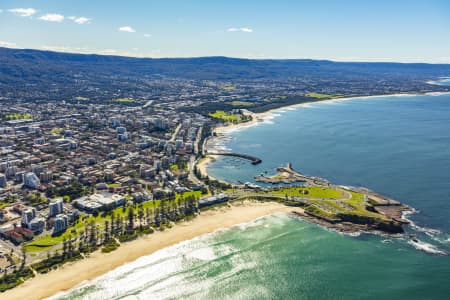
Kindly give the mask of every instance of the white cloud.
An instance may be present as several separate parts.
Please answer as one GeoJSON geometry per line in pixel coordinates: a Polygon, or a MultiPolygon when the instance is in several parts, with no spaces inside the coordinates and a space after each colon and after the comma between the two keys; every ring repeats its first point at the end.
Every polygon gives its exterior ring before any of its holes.
{"type": "Polygon", "coordinates": [[[152,35],[147,33],[146,32],[143,36],[146,38],[150,38],[152,35]]]}
{"type": "Polygon", "coordinates": [[[0,9],[0,13],[4,12],[2,11],[4,10],[0,9]]]}
{"type": "Polygon", "coordinates": [[[74,22],[81,25],[84,24],[89,24],[92,19],[84,17],[81,17],[74,19],[74,22]]]}
{"type": "Polygon", "coordinates": [[[227,29],[227,32],[239,32],[252,33],[253,31],[253,29],[245,27],[237,28],[238,27],[234,27],[227,29]]]}
{"type": "Polygon", "coordinates": [[[118,30],[122,32],[133,33],[137,31],[133,28],[129,26],[121,26],[123,27],[119,27],[118,30]]]}
{"type": "Polygon", "coordinates": [[[90,24],[90,20],[91,21],[93,20],[90,18],[84,17],[70,16],[66,18],[70,20],[71,20],[78,24],[82,25],[83,24],[90,24]]]}
{"type": "Polygon", "coordinates": [[[12,9],[9,9],[8,11],[16,15],[23,17],[30,17],[37,13],[37,12],[38,11],[33,8],[16,8],[12,9]]]}
{"type": "Polygon", "coordinates": [[[41,20],[51,22],[62,22],[64,20],[64,16],[59,14],[56,14],[51,13],[44,15],[38,18],[41,20]]]}
{"type": "Polygon", "coordinates": [[[17,46],[15,43],[3,41],[0,41],[0,47],[2,47],[13,48],[17,46]]]}
{"type": "Polygon", "coordinates": [[[240,28],[241,31],[244,32],[250,33],[254,31],[252,30],[254,29],[248,28],[243,27],[245,28],[240,28]]]}

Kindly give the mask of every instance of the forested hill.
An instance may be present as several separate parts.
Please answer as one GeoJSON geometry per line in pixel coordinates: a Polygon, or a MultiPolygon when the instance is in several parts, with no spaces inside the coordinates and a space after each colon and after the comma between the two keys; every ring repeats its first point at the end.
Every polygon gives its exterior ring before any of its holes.
{"type": "Polygon", "coordinates": [[[83,85],[90,85],[92,90],[110,84],[116,89],[127,83],[123,88],[131,89],[130,82],[138,82],[143,79],[168,78],[175,78],[191,80],[300,80],[305,83],[310,82],[314,85],[323,82],[338,84],[345,87],[347,83],[379,82],[383,84],[387,82],[394,85],[398,82],[403,86],[403,91],[405,84],[416,85],[427,80],[450,75],[450,65],[423,64],[381,63],[351,62],[337,62],[322,60],[294,59],[290,60],[280,60],[266,59],[262,60],[219,57],[177,58],[163,58],[159,59],[62,53],[46,51],[19,49],[0,48],[0,95],[18,96],[14,93],[19,89],[38,92],[41,96],[45,96],[44,89],[58,91],[59,95],[66,95],[72,93],[75,89],[84,90],[83,85]]]}
{"type": "Polygon", "coordinates": [[[196,79],[213,80],[246,78],[244,79],[316,76],[335,74],[344,75],[350,73],[363,76],[365,74],[377,75],[418,76],[448,76],[450,72],[450,65],[383,63],[337,62],[322,60],[295,59],[291,60],[268,60],[242,59],[221,57],[179,58],[163,58],[159,59],[96,55],[74,54],[35,50],[0,48],[0,74],[2,83],[25,80],[35,77],[49,77],[70,76],[77,72],[124,75],[128,76],[157,75],[190,79],[196,79]]]}

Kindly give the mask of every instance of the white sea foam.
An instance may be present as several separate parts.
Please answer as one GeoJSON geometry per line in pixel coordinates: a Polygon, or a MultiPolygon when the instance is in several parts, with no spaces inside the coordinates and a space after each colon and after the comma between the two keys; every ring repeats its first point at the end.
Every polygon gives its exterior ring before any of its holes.
{"type": "Polygon", "coordinates": [[[446,95],[450,94],[450,92],[430,92],[425,94],[428,96],[439,96],[446,95]]]}
{"type": "MultiPolygon", "coordinates": [[[[179,273],[185,264],[193,259],[203,261],[214,260],[216,256],[212,248],[208,246],[206,241],[217,233],[211,233],[172,246],[158,251],[150,255],[142,257],[131,263],[128,263],[109,272],[99,277],[92,281],[87,281],[68,292],[55,295],[48,299],[59,299],[59,297],[67,295],[74,291],[81,291],[86,289],[90,289],[86,295],[83,295],[83,299],[109,299],[119,295],[124,295],[145,289],[149,289],[143,293],[149,292],[153,299],[163,298],[160,292],[164,287],[173,286],[180,283],[183,279],[179,273]]],[[[171,291],[164,290],[164,297],[171,296],[171,291]]],[[[144,295],[139,293],[139,294],[139,300],[144,295]]],[[[176,295],[176,290],[172,295],[176,295]]]]}
{"type": "Polygon", "coordinates": [[[197,249],[191,252],[187,255],[190,258],[195,258],[200,260],[204,260],[206,261],[215,259],[217,256],[214,252],[212,248],[208,247],[203,248],[197,249]]]}
{"type": "Polygon", "coordinates": [[[418,213],[418,211],[413,209],[410,211],[406,211],[402,213],[402,218],[405,219],[409,222],[409,226],[415,230],[419,232],[425,233],[427,235],[431,237],[433,237],[442,233],[440,230],[424,227],[418,225],[408,217],[413,214],[418,213]]]}
{"type": "MultiPolygon", "coordinates": [[[[231,228],[220,229],[214,232],[197,237],[157,251],[150,255],[144,256],[134,261],[117,268],[91,281],[86,281],[69,291],[57,294],[48,299],[57,300],[72,295],[81,295],[82,299],[90,300],[119,298],[124,299],[155,299],[178,298],[182,295],[197,294],[204,293],[219,280],[226,279],[243,271],[255,268],[256,262],[246,259],[242,256],[232,254],[240,252],[228,244],[211,244],[211,238],[228,230],[239,228],[243,230],[263,224],[268,216],[264,216],[253,221],[236,225],[231,228]],[[208,263],[224,256],[228,256],[227,263],[232,267],[225,272],[218,274],[218,278],[210,278],[197,282],[192,282],[189,278],[192,274],[184,271],[191,269],[201,268],[208,263]]],[[[276,216],[287,216],[281,213],[276,216]]],[[[274,218],[275,222],[279,219],[281,218],[274,218]]]]}
{"type": "Polygon", "coordinates": [[[361,232],[357,231],[359,232],[344,232],[344,234],[349,236],[356,237],[360,236],[361,234],[361,232]]]}
{"type": "Polygon", "coordinates": [[[415,241],[413,240],[409,240],[408,243],[413,246],[417,249],[431,254],[445,255],[449,255],[446,252],[429,243],[424,242],[419,240],[415,241]]]}

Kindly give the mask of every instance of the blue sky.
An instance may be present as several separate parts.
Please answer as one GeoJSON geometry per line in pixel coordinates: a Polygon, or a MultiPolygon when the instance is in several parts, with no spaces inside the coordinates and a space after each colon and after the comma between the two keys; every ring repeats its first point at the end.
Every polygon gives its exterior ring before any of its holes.
{"type": "Polygon", "coordinates": [[[417,61],[450,63],[450,1],[446,0],[371,0],[334,0],[295,1],[291,0],[263,1],[243,0],[212,1],[168,0],[161,1],[143,0],[136,1],[101,0],[0,0],[0,46],[54,50],[59,51],[153,57],[225,56],[259,58],[305,58],[353,61],[417,61]]]}

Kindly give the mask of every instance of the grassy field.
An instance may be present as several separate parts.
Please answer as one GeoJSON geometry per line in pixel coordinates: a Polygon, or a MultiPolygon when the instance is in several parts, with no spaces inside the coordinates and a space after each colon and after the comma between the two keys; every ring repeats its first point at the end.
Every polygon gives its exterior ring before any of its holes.
{"type": "Polygon", "coordinates": [[[2,202],[0,200],[0,209],[2,209],[13,204],[14,203],[2,202]]]}
{"type": "Polygon", "coordinates": [[[334,189],[325,187],[288,187],[277,190],[270,191],[269,194],[276,196],[283,197],[286,195],[290,197],[300,197],[304,199],[303,201],[311,205],[306,208],[309,212],[329,218],[334,219],[338,218],[338,214],[349,214],[375,218],[376,219],[384,219],[383,215],[366,210],[365,195],[357,192],[338,189],[334,189]],[[348,198],[348,194],[350,194],[351,198],[348,198]]]}
{"type": "Polygon", "coordinates": [[[312,93],[305,94],[307,95],[305,96],[310,97],[318,99],[326,99],[337,98],[342,97],[342,95],[332,94],[312,93]]]}
{"type": "Polygon", "coordinates": [[[254,106],[254,103],[250,102],[240,101],[233,101],[231,102],[227,102],[227,104],[238,107],[249,107],[254,106]]]}
{"type": "Polygon", "coordinates": [[[233,91],[237,88],[235,86],[231,85],[227,85],[225,86],[221,86],[220,89],[224,91],[233,91]]]}
{"type": "Polygon", "coordinates": [[[114,99],[113,102],[120,103],[134,103],[135,101],[134,99],[128,98],[117,98],[119,99],[114,99]]]}
{"type": "Polygon", "coordinates": [[[53,128],[51,131],[52,134],[56,134],[57,135],[61,134],[64,130],[63,128],[53,128]]]}
{"type": "Polygon", "coordinates": [[[27,113],[24,114],[20,113],[10,113],[12,114],[8,114],[4,115],[3,119],[8,120],[28,120],[32,119],[32,115],[27,113]]]}
{"type": "Polygon", "coordinates": [[[108,188],[117,188],[121,187],[121,184],[119,183],[109,183],[111,184],[107,184],[108,188]]]}
{"type": "Polygon", "coordinates": [[[285,188],[278,190],[271,191],[270,193],[274,195],[283,195],[281,196],[287,195],[293,197],[307,197],[325,199],[331,198],[332,199],[342,198],[344,196],[342,192],[334,189],[321,187],[298,187],[296,188],[285,188]]]}
{"type": "Polygon", "coordinates": [[[91,99],[84,97],[83,97],[75,97],[74,100],[79,101],[87,101],[91,99]]]}
{"type": "Polygon", "coordinates": [[[239,122],[240,118],[239,115],[236,115],[228,113],[224,111],[217,111],[214,113],[210,113],[209,116],[214,118],[224,120],[222,121],[234,123],[239,122]]]}
{"type": "Polygon", "coordinates": [[[378,214],[368,211],[365,207],[365,197],[363,194],[354,192],[352,191],[347,191],[353,196],[349,199],[342,202],[351,206],[355,209],[354,213],[361,215],[375,217],[382,217],[382,215],[378,214]]]}
{"type": "MultiPolygon", "coordinates": [[[[79,235],[85,229],[85,225],[93,221],[102,229],[106,220],[110,221],[110,216],[104,216],[100,214],[96,217],[91,215],[87,216],[83,219],[81,219],[74,225],[68,228],[62,235],[58,236],[45,235],[37,238],[29,243],[25,246],[28,252],[48,251],[54,246],[62,243],[64,239],[69,239],[79,235]]],[[[185,197],[193,196],[197,198],[201,198],[201,191],[191,191],[182,193],[176,195],[174,200],[171,201],[167,200],[166,203],[169,207],[179,202],[181,197],[187,198],[185,197]]],[[[162,205],[160,200],[154,200],[152,201],[148,201],[138,205],[144,209],[148,208],[154,210],[162,205]]],[[[116,217],[122,217],[126,218],[131,207],[124,208],[120,207],[113,210],[116,217]]],[[[136,207],[134,207],[135,211],[136,207]]]]}

